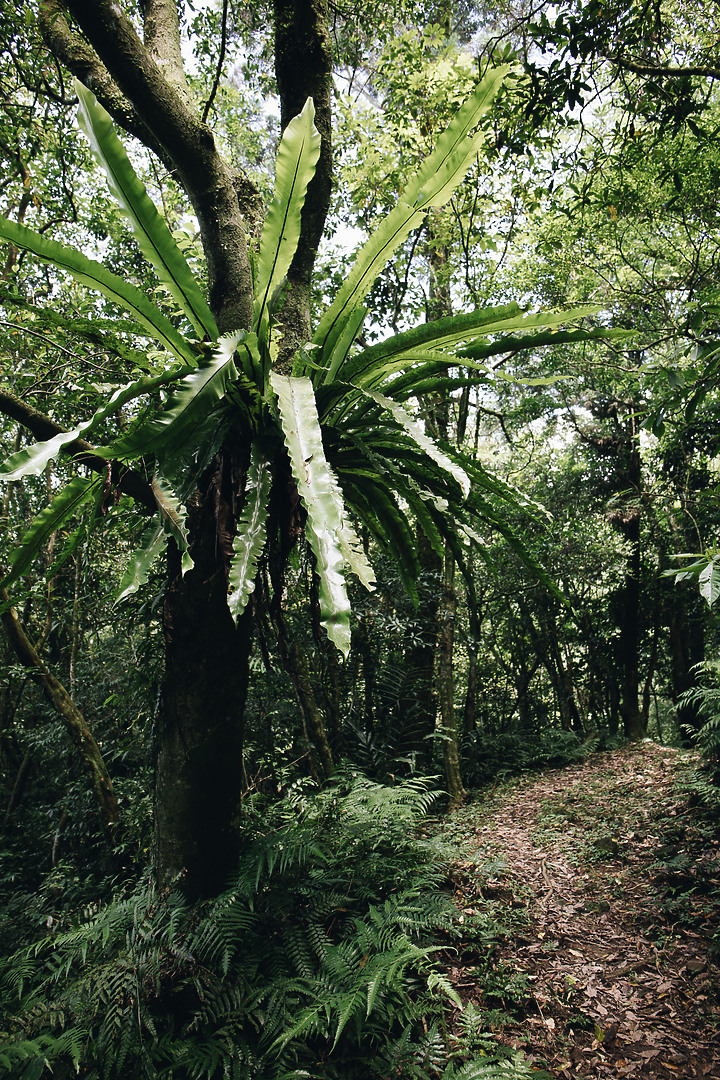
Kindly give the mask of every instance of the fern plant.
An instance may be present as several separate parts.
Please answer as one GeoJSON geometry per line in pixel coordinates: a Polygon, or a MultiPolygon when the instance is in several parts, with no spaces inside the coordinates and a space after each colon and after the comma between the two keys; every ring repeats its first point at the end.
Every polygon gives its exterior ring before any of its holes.
{"type": "Polygon", "coordinates": [[[436,796],[428,781],[414,780],[388,788],[346,771],[322,792],[297,789],[273,807],[249,805],[246,818],[247,850],[232,886],[214,901],[191,906],[177,888],[160,895],[147,883],[111,903],[85,909],[73,924],[0,962],[0,1076],[33,1080],[79,1072],[90,1080],[221,1080],[287,1080],[302,1077],[329,1080],[383,1080],[389,1075],[420,1080],[541,1077],[518,1058],[505,1059],[487,1037],[478,1038],[479,1014],[470,1005],[463,1023],[463,1004],[442,968],[442,953],[469,934],[445,889],[448,851],[422,828],[436,796]]]}
{"type": "Polygon", "coordinates": [[[331,788],[312,797],[300,793],[280,804],[274,814],[247,812],[248,849],[232,887],[211,904],[191,907],[177,890],[160,897],[147,885],[105,907],[84,911],[74,927],[48,936],[0,965],[4,1013],[0,1074],[40,1078],[46,1063],[62,1071],[63,1063],[99,1080],[115,1080],[125,1076],[189,1078],[323,1076],[368,1077],[396,1041],[423,1074],[427,1051],[422,1024],[445,1011],[453,993],[433,969],[434,933],[451,925],[454,910],[448,897],[436,888],[445,868],[441,848],[414,832],[435,798],[426,781],[385,788],[347,773],[331,788]]]}
{"type": "Polygon", "coordinates": [[[679,705],[693,705],[704,720],[699,729],[689,728],[687,732],[693,736],[702,760],[702,767],[692,773],[686,787],[701,802],[712,810],[720,809],[720,661],[709,660],[695,666],[693,670],[700,680],[698,684],[680,696],[679,705]]]}
{"type": "Polygon", "coordinates": [[[703,682],[687,691],[680,698],[680,704],[696,705],[705,721],[697,733],[697,745],[705,761],[716,767],[720,762],[720,661],[708,660],[694,667],[693,672],[702,678],[703,682]]]}
{"type": "Polygon", "coordinates": [[[443,1080],[551,1080],[551,1074],[544,1070],[535,1068],[520,1054],[514,1054],[510,1057],[500,1061],[479,1061],[467,1063],[457,1071],[448,1068],[443,1074],[443,1080]]]}

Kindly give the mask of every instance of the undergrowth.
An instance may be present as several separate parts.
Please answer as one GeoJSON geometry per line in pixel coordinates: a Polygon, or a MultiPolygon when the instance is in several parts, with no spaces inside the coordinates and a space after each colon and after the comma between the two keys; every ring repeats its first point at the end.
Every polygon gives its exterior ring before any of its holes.
{"type": "Polygon", "coordinates": [[[478,728],[466,734],[463,746],[464,776],[467,785],[476,788],[529,771],[561,767],[584,760],[590,751],[597,748],[598,738],[581,741],[573,732],[555,729],[540,734],[524,731],[487,734],[478,728]]]}
{"type": "Polygon", "coordinates": [[[720,661],[705,661],[692,669],[698,681],[696,686],[681,696],[681,703],[696,707],[703,721],[698,731],[687,729],[687,733],[692,736],[703,763],[688,776],[685,789],[710,812],[716,815],[720,808],[720,661]]]}
{"type": "Polygon", "coordinates": [[[20,1080],[64,1079],[79,1073],[88,1080],[220,1080],[288,1080],[301,1077],[345,1080],[383,1078],[482,1080],[539,1076],[519,1055],[505,1057],[449,1036],[448,1016],[462,1011],[462,1003],[434,957],[457,936],[458,910],[442,887],[448,862],[440,841],[418,830],[435,797],[426,781],[414,780],[388,788],[349,772],[320,793],[298,786],[279,804],[247,806],[244,857],[231,887],[214,901],[191,907],[177,888],[160,895],[147,882],[104,905],[89,905],[73,920],[49,921],[49,933],[0,963],[3,1017],[0,1023],[0,1074],[20,1080]]]}

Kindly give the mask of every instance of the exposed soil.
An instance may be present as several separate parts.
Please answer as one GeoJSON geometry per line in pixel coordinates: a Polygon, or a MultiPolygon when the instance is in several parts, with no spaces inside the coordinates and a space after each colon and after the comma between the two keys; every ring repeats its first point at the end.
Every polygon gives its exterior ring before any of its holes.
{"type": "Polygon", "coordinates": [[[456,864],[453,877],[458,902],[471,923],[489,909],[506,911],[508,927],[488,949],[492,959],[474,968],[461,948],[449,962],[450,977],[464,1002],[472,1002],[492,1020],[496,1040],[523,1051],[528,1059],[557,1077],[720,1078],[720,996],[718,944],[720,940],[720,833],[697,813],[678,789],[677,770],[687,756],[647,742],[610,753],[594,755],[582,764],[524,779],[490,806],[471,807],[453,821],[473,835],[467,856],[456,864]]]}

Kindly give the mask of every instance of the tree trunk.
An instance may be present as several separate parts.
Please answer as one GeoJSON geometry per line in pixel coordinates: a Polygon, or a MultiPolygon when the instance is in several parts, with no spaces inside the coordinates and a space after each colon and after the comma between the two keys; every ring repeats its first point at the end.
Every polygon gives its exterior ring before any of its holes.
{"type": "MultiPolygon", "coordinates": [[[[453,666],[457,597],[455,589],[455,560],[446,542],[439,568],[441,572],[441,588],[436,609],[436,627],[437,653],[435,671],[440,709],[439,728],[442,740],[443,767],[451,808],[461,805],[466,795],[460,772],[459,737],[457,719],[454,703],[454,677],[453,666]]],[[[428,242],[428,255],[430,272],[426,308],[427,321],[432,321],[452,314],[452,301],[448,276],[448,251],[443,239],[438,235],[432,213],[427,222],[428,242]]],[[[447,392],[432,396],[425,427],[433,438],[449,439],[450,403],[447,392]]]]}
{"type": "Polygon", "coordinates": [[[566,667],[562,653],[555,614],[548,599],[540,597],[538,604],[540,626],[536,627],[531,617],[527,618],[527,627],[535,648],[548,675],[555,694],[561,726],[565,731],[583,731],[582,721],[576,705],[572,676],[566,667]]]}
{"type": "Polygon", "coordinates": [[[233,507],[244,484],[235,452],[226,446],[204,478],[204,492],[197,492],[189,507],[190,549],[195,566],[182,576],[178,550],[171,543],[168,558],[169,583],[164,605],[165,671],[163,703],[157,746],[155,801],[155,865],[157,882],[162,888],[184,870],[183,888],[191,898],[214,895],[225,887],[237,864],[240,841],[239,821],[244,784],[243,761],[243,717],[248,685],[251,641],[251,607],[247,608],[235,626],[227,604],[228,568],[236,512],[233,507]]]}
{"type": "Polygon", "coordinates": [[[458,741],[458,728],[454,700],[453,656],[454,634],[457,603],[455,588],[455,560],[446,546],[443,570],[443,589],[438,613],[439,635],[437,662],[437,681],[440,712],[440,729],[443,741],[443,759],[445,780],[451,810],[461,805],[466,796],[461,776],[458,741]]]}
{"type": "Polygon", "coordinates": [[[641,563],[640,540],[640,510],[632,507],[623,514],[620,528],[630,547],[619,611],[620,627],[617,657],[621,675],[620,685],[621,699],[620,709],[626,737],[632,740],[644,738],[647,732],[646,722],[640,702],[639,648],[640,636],[640,575],[641,563]]]}
{"type": "Polygon", "coordinates": [[[437,715],[437,699],[434,680],[436,651],[438,640],[438,615],[442,561],[419,525],[416,529],[418,555],[421,571],[418,587],[419,603],[412,631],[412,643],[406,648],[403,658],[407,689],[404,694],[400,712],[401,730],[399,756],[413,755],[418,771],[425,771],[430,765],[432,745],[437,715]]]}
{"type": "Polygon", "coordinates": [[[326,730],[322,712],[313,689],[305,650],[292,638],[282,649],[285,667],[292,680],[300,707],[302,711],[308,736],[320,762],[320,770],[326,779],[335,774],[335,766],[326,730]]]}
{"type": "MultiPolygon", "coordinates": [[[[227,605],[228,567],[244,490],[244,475],[249,447],[241,434],[234,445],[228,438],[188,504],[189,549],[195,566],[182,576],[178,552],[170,544],[163,627],[166,655],[163,706],[157,741],[155,858],[157,881],[163,887],[184,870],[184,887],[190,897],[211,896],[223,888],[236,865],[240,842],[239,817],[243,787],[243,717],[249,677],[251,618],[249,607],[235,626],[227,605]]],[[[185,189],[197,216],[207,264],[209,302],[220,333],[250,328],[253,305],[252,277],[246,241],[246,219],[255,222],[257,191],[218,151],[211,130],[193,109],[183,73],[176,0],[150,0],[142,6],[144,41],[139,37],[135,25],[114,0],[40,0],[39,15],[44,37],[57,57],[94,92],[116,121],[156,153],[185,189]],[[77,34],[68,15],[83,32],[77,34]]],[[[323,139],[318,175],[307,193],[298,253],[288,276],[291,286],[284,305],[285,333],[280,360],[289,366],[294,347],[308,339],[309,283],[329,201],[331,167],[330,124],[331,89],[326,6],[324,0],[278,0],[275,6],[277,38],[276,68],[283,126],[302,109],[308,96],[315,98],[317,125],[323,139]]]]}

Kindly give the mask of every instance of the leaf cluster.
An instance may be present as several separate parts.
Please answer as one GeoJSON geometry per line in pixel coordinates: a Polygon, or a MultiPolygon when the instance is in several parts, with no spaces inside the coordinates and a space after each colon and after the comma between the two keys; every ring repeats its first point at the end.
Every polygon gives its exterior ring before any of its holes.
{"type": "MultiPolygon", "coordinates": [[[[49,461],[101,427],[120,407],[145,401],[129,431],[93,450],[96,456],[124,469],[139,461],[155,462],[151,492],[158,511],[121,585],[121,596],[132,594],[145,579],[168,534],[183,554],[183,573],[193,565],[184,507],[201,475],[230,432],[249,451],[242,508],[229,575],[233,615],[240,617],[252,592],[266,534],[272,533],[270,493],[283,460],[288,461],[303,513],[304,534],[314,557],[322,622],[331,640],[347,655],[350,643],[350,608],[345,578],[346,567],[369,589],[375,578],[352,522],[354,516],[398,562],[404,586],[412,596],[419,568],[409,508],[438,552],[448,542],[461,567],[478,521],[497,529],[523,554],[522,545],[507,526],[504,508],[522,501],[517,493],[457,451],[428,436],[412,413],[413,403],[425,394],[450,391],[485,378],[484,360],[506,347],[521,351],[542,340],[545,329],[585,314],[527,316],[517,305],[487,309],[431,324],[367,348],[355,346],[367,311],[362,303],[385,264],[432,209],[443,206],[466,174],[488,134],[479,125],[498,92],[505,69],[490,72],[462,106],[397,203],[360,251],[354,266],[320,321],[312,341],[296,354],[292,375],[277,370],[276,313],[299,238],[306,191],[318,161],[320,138],[314,126],[312,101],[286,128],[278,153],[275,194],[267,215],[254,267],[254,308],[251,328],[220,338],[199,285],[168,228],[136,176],[104,110],[79,83],[80,122],[143,252],[195,337],[185,333],[141,291],[84,254],[7,220],[0,221],[0,235],[122,305],[169,356],[152,374],[121,387],[87,421],[13,457],[1,469],[6,480],[39,473],[49,461]],[[170,391],[159,412],[150,406],[153,394],[170,391]]],[[[107,494],[104,478],[74,477],[32,524],[14,559],[10,581],[24,573],[48,536],[90,503],[96,516],[103,513],[107,494]]]]}

